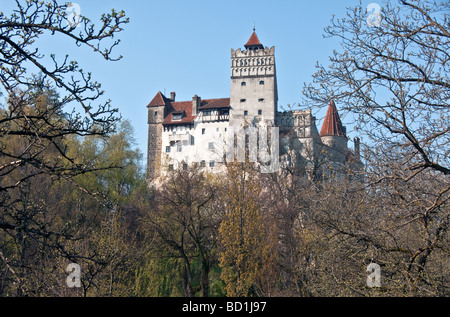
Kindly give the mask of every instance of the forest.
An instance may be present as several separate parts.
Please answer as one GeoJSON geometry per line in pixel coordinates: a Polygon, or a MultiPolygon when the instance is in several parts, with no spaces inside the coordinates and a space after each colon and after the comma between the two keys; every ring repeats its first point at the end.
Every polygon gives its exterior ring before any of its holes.
{"type": "Polygon", "coordinates": [[[120,34],[130,21],[123,11],[112,10],[101,17],[101,24],[96,26],[86,17],[81,17],[82,31],[66,21],[66,5],[56,1],[18,0],[16,12],[9,16],[0,13],[0,207],[0,297],[391,297],[423,296],[440,297],[450,296],[449,179],[450,22],[448,15],[450,4],[445,1],[385,1],[379,28],[367,25],[365,8],[360,5],[348,10],[347,18],[333,18],[324,36],[339,38],[343,46],[334,51],[327,66],[319,64],[311,82],[304,85],[303,93],[310,106],[325,107],[332,98],[344,106],[343,111],[353,115],[358,133],[364,136],[361,153],[365,168],[363,181],[355,181],[353,177],[317,177],[310,168],[319,162],[282,168],[276,173],[260,173],[252,163],[228,162],[224,175],[209,174],[197,165],[169,172],[158,187],[149,186],[142,163],[144,156],[134,143],[132,123],[122,118],[109,100],[97,105],[104,93],[100,84],[74,60],[40,55],[35,44],[44,32],[60,34],[112,62],[121,59],[113,54],[120,34]],[[74,262],[80,267],[80,287],[69,287],[67,267],[74,262]],[[375,263],[381,272],[379,285],[369,287],[367,268],[375,263]]]}

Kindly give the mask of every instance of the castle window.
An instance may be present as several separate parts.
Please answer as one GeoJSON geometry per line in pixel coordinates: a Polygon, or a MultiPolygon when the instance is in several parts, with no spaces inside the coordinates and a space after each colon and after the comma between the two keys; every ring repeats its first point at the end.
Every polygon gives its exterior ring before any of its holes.
{"type": "Polygon", "coordinates": [[[215,161],[210,161],[209,165],[212,169],[215,165],[215,161]]]}
{"type": "Polygon", "coordinates": [[[170,146],[166,146],[166,153],[170,153],[171,151],[171,147],[170,146]]]}
{"type": "Polygon", "coordinates": [[[241,82],[241,86],[246,86],[246,82],[241,82]]]}
{"type": "Polygon", "coordinates": [[[240,102],[242,103],[246,102],[246,99],[241,99],[240,102]]]}
{"type": "Polygon", "coordinates": [[[173,119],[175,121],[180,121],[182,118],[182,114],[173,114],[172,120],[173,119]]]}
{"type": "Polygon", "coordinates": [[[264,81],[260,81],[259,83],[260,85],[264,85],[266,83],[264,81]]]}
{"type": "Polygon", "coordinates": [[[210,142],[208,145],[208,149],[210,150],[214,150],[214,142],[210,142]]]}
{"type": "Polygon", "coordinates": [[[206,167],[206,162],[207,161],[203,160],[201,162],[201,167],[206,167]]]}
{"type": "Polygon", "coordinates": [[[248,110],[244,111],[244,116],[248,116],[248,111],[246,111],[248,110]]]}
{"type": "Polygon", "coordinates": [[[257,101],[260,102],[264,102],[264,98],[261,98],[257,101]]]}
{"type": "Polygon", "coordinates": [[[187,170],[188,168],[188,164],[184,163],[183,164],[183,170],[187,170]]]}
{"type": "Polygon", "coordinates": [[[262,115],[262,110],[258,110],[258,115],[262,115]]]}
{"type": "Polygon", "coordinates": [[[204,135],[206,131],[206,129],[204,127],[202,130],[202,135],[204,135]]]}
{"type": "Polygon", "coordinates": [[[156,117],[157,119],[158,113],[156,110],[154,113],[155,119],[156,117]]]}

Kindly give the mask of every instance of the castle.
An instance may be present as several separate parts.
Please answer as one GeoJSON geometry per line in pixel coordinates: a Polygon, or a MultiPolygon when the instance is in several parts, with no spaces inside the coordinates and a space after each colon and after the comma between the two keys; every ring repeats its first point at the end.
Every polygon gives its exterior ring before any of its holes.
{"type": "Polygon", "coordinates": [[[229,98],[211,99],[204,99],[196,95],[190,101],[177,101],[175,92],[170,93],[170,99],[159,91],[148,105],[148,145],[147,178],[152,181],[169,171],[178,168],[188,169],[194,163],[213,173],[220,173],[225,166],[226,162],[246,155],[265,168],[270,165],[268,172],[274,172],[281,166],[289,166],[302,165],[322,175],[331,171],[361,170],[363,166],[360,160],[360,142],[358,138],[354,138],[354,151],[349,149],[346,129],[342,124],[335,104],[331,99],[320,133],[316,126],[316,118],[312,115],[311,110],[279,112],[275,55],[275,47],[268,48],[261,44],[254,29],[252,34],[244,49],[231,50],[231,92],[229,98]]]}

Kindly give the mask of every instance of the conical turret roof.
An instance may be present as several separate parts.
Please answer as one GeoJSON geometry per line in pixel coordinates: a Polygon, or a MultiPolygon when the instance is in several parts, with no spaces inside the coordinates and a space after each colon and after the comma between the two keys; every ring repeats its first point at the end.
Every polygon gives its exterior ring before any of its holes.
{"type": "Polygon", "coordinates": [[[346,135],[345,130],[340,119],[336,106],[333,100],[332,100],[329,105],[325,118],[320,134],[320,136],[340,136],[345,137],[346,135]]]}
{"type": "Polygon", "coordinates": [[[245,48],[248,49],[264,49],[264,47],[259,40],[259,39],[255,31],[256,30],[254,30],[248,42],[245,44],[245,48]]]}

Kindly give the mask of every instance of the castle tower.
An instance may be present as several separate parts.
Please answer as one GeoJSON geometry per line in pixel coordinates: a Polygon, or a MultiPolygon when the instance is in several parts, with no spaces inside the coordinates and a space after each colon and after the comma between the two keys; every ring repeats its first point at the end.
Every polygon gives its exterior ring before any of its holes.
{"type": "Polygon", "coordinates": [[[324,144],[335,150],[339,151],[343,153],[348,150],[347,145],[348,140],[346,134],[346,130],[341,121],[335,104],[333,100],[332,100],[329,105],[324,121],[320,134],[321,139],[324,144]]]}
{"type": "Polygon", "coordinates": [[[168,99],[160,92],[158,92],[151,102],[147,105],[148,111],[148,142],[147,165],[147,179],[153,180],[160,176],[161,168],[162,146],[163,122],[167,112],[167,108],[170,103],[168,99]]]}
{"type": "Polygon", "coordinates": [[[249,40],[245,45],[245,50],[231,50],[231,83],[230,104],[231,108],[230,115],[230,127],[237,128],[245,122],[252,124],[264,123],[268,125],[274,125],[278,99],[275,58],[275,48],[264,47],[259,40],[254,30],[249,40]]]}

